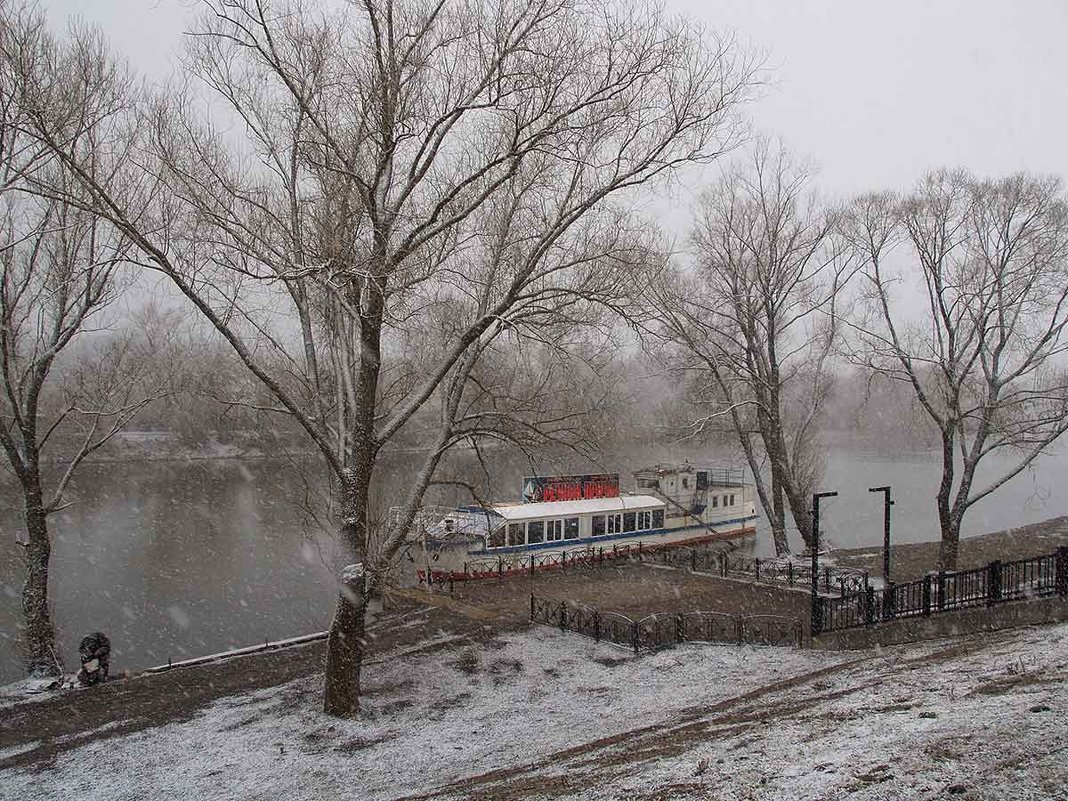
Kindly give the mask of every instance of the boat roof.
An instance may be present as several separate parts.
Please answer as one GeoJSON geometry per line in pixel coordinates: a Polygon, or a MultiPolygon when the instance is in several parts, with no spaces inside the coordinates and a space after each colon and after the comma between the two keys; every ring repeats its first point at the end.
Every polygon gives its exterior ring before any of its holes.
{"type": "Polygon", "coordinates": [[[579,500],[526,503],[493,506],[491,510],[506,520],[515,520],[571,516],[584,514],[664,507],[666,503],[661,499],[647,495],[621,495],[623,496],[579,500]]]}

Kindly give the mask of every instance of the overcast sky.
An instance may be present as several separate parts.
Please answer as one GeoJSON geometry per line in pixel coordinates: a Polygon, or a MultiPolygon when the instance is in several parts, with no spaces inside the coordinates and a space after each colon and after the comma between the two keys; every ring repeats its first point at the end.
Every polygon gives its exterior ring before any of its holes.
{"type": "MultiPolygon", "coordinates": [[[[1065,145],[1068,114],[1068,4],[1062,0],[894,0],[666,0],[667,5],[717,28],[731,29],[765,54],[774,68],[773,85],[750,110],[759,129],[782,137],[791,149],[812,159],[820,169],[819,183],[829,194],[842,195],[874,189],[908,187],[923,171],[936,166],[964,166],[983,176],[1025,170],[1068,175],[1068,149],[1065,145]]],[[[73,13],[100,25],[139,69],[156,76],[167,74],[197,0],[42,0],[57,24],[73,13]]]]}

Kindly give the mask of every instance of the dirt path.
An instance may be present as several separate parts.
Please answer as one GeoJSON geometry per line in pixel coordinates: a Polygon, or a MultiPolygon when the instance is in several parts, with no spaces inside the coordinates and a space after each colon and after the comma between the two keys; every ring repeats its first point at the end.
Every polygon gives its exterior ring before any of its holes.
{"type": "MultiPolygon", "coordinates": [[[[681,755],[700,742],[752,732],[758,734],[761,729],[782,719],[798,716],[827,701],[862,693],[875,684],[875,679],[849,679],[849,673],[860,673],[876,656],[871,654],[775,682],[715,704],[682,710],[669,720],[595,740],[549,754],[530,764],[469,776],[424,794],[400,797],[395,801],[427,801],[431,799],[460,798],[481,801],[513,801],[562,797],[582,793],[583,789],[639,772],[643,764],[681,755]],[[828,679],[843,676],[849,686],[834,691],[828,679]]],[[[985,645],[980,637],[907,660],[902,664],[912,669],[947,661],[981,650],[985,645]]],[[[709,787],[701,781],[659,789],[647,799],[706,798],[709,787]]]]}

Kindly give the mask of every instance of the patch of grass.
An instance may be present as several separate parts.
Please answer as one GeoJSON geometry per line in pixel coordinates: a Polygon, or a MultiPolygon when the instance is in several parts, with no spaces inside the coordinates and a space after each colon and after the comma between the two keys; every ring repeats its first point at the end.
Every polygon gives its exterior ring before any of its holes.
{"type": "Polygon", "coordinates": [[[350,738],[337,744],[332,750],[343,753],[354,753],[375,745],[394,739],[394,735],[382,735],[377,737],[356,737],[350,738]]]}
{"type": "Polygon", "coordinates": [[[522,661],[518,659],[505,659],[496,659],[489,664],[487,670],[489,674],[493,676],[493,682],[495,686],[499,686],[509,679],[521,673],[524,667],[522,661]]]}
{"type": "Polygon", "coordinates": [[[613,668],[629,661],[630,657],[615,657],[602,656],[598,657],[593,657],[592,661],[608,668],[613,668]]]}
{"type": "Polygon", "coordinates": [[[470,676],[479,674],[481,666],[481,660],[477,651],[473,649],[469,648],[462,651],[457,658],[451,663],[453,667],[462,673],[470,676]]]}
{"type": "Polygon", "coordinates": [[[457,695],[442,700],[434,704],[435,710],[444,710],[456,708],[461,706],[473,696],[470,692],[464,692],[457,695]]]}

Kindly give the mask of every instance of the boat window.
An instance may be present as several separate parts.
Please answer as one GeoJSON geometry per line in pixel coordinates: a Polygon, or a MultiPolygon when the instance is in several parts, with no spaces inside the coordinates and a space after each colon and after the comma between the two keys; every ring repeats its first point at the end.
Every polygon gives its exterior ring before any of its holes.
{"type": "Polygon", "coordinates": [[[512,546],[525,545],[525,523],[513,523],[508,525],[508,545],[512,546]]]}
{"type": "Polygon", "coordinates": [[[605,515],[594,515],[591,520],[591,526],[592,536],[600,536],[606,534],[605,521],[605,515]]]}
{"type": "Polygon", "coordinates": [[[622,530],[621,526],[622,522],[622,516],[619,514],[611,514],[607,516],[607,534],[613,534],[620,533],[622,530]]]}
{"type": "Polygon", "coordinates": [[[729,505],[733,506],[735,503],[735,496],[736,495],[732,494],[729,497],[729,505]]]}
{"type": "Polygon", "coordinates": [[[711,499],[711,504],[712,508],[718,508],[719,502],[719,496],[712,496],[711,499]]]}
{"type": "Polygon", "coordinates": [[[652,528],[662,528],[664,524],[664,512],[662,509],[652,510],[652,528]]]}
{"type": "Polygon", "coordinates": [[[709,474],[705,471],[698,471],[696,475],[696,489],[701,490],[707,490],[709,485],[709,474]]]}
{"type": "Polygon", "coordinates": [[[528,523],[528,543],[541,543],[544,539],[544,525],[543,521],[532,521],[528,523]]]}
{"type": "Polygon", "coordinates": [[[659,485],[658,481],[654,478],[638,478],[637,483],[637,487],[640,489],[657,489],[659,485]]]}
{"type": "Polygon", "coordinates": [[[685,476],[681,478],[682,484],[682,488],[684,489],[688,489],[689,487],[689,482],[688,477],[685,476]]]}
{"type": "Polygon", "coordinates": [[[563,538],[563,521],[559,519],[546,522],[546,541],[557,541],[563,538]]]}
{"type": "Polygon", "coordinates": [[[505,525],[501,525],[490,533],[487,545],[492,548],[502,547],[505,545],[506,527],[505,525]]]}
{"type": "Polygon", "coordinates": [[[579,535],[579,517],[570,517],[564,519],[564,539],[576,539],[579,535]]]}
{"type": "Polygon", "coordinates": [[[636,525],[636,514],[633,512],[627,512],[623,514],[623,532],[630,532],[635,531],[636,525]]]}
{"type": "Polygon", "coordinates": [[[726,507],[728,506],[728,496],[724,494],[723,499],[723,506],[726,507]]]}
{"type": "Polygon", "coordinates": [[[646,530],[650,528],[650,511],[639,511],[637,514],[637,530],[646,530]]]}

